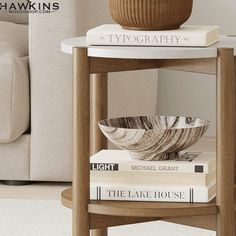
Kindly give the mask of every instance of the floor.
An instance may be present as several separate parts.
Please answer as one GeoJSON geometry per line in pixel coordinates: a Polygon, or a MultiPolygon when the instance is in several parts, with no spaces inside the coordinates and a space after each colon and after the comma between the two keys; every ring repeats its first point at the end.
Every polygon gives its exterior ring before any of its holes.
{"type": "MultiPolygon", "coordinates": [[[[62,206],[58,200],[43,200],[9,199],[0,199],[0,235],[3,236],[72,236],[72,217],[71,210],[62,206]]],[[[215,236],[214,232],[172,224],[165,222],[157,221],[159,222],[152,222],[140,224],[109,228],[109,236],[182,236],[215,236]]]]}
{"type": "MultiPolygon", "coordinates": [[[[71,228],[71,213],[69,209],[64,209],[59,202],[61,192],[70,186],[70,183],[51,183],[35,182],[30,185],[22,186],[9,186],[3,185],[0,181],[0,219],[1,217],[1,213],[5,221],[5,226],[9,224],[8,219],[12,221],[9,225],[23,227],[23,231],[20,233],[14,233],[4,232],[4,227],[0,226],[0,234],[4,236],[51,236],[53,231],[52,227],[50,230],[44,229],[43,235],[39,228],[38,233],[23,233],[26,232],[32,232],[32,226],[36,227],[40,224],[45,225],[46,223],[42,221],[43,216],[35,213],[41,209],[48,212],[48,217],[55,220],[55,225],[59,224],[59,220],[68,220],[67,224],[65,224],[65,228],[63,228],[63,224],[60,224],[61,229],[60,230],[61,234],[57,232],[57,236],[62,235],[71,235],[71,230],[67,230],[71,228]],[[37,207],[38,200],[44,200],[42,206],[38,208],[37,207]],[[33,214],[35,215],[35,220],[30,216],[33,214]],[[48,201],[50,200],[57,200],[55,201],[48,201]],[[25,213],[25,219],[23,216],[25,213]],[[31,222],[30,225],[27,223],[31,222]]],[[[109,236],[123,236],[127,235],[132,236],[184,236],[212,236],[216,234],[212,232],[200,230],[167,223],[163,222],[154,222],[150,223],[120,227],[111,228],[109,232],[109,236]]],[[[211,138],[203,139],[192,149],[196,151],[200,150],[211,151],[215,149],[215,140],[211,138]]]]}

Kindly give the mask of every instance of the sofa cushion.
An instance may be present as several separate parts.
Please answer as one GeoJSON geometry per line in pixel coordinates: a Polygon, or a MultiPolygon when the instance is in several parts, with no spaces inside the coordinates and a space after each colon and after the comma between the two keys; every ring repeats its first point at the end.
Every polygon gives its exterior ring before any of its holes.
{"type": "Polygon", "coordinates": [[[0,143],[8,143],[16,139],[28,129],[29,123],[29,82],[28,49],[28,30],[26,25],[18,25],[13,23],[0,21],[0,92],[0,143]]]}

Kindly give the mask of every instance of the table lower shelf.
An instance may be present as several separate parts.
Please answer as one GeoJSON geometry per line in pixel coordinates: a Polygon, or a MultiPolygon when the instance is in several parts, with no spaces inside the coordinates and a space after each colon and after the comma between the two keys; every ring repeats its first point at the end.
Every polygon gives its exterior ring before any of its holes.
{"type": "MultiPolygon", "coordinates": [[[[88,210],[90,214],[90,229],[104,228],[109,227],[121,225],[137,223],[160,220],[166,221],[174,223],[196,227],[211,230],[216,230],[216,217],[218,209],[214,199],[212,202],[204,204],[176,203],[164,203],[142,202],[132,202],[110,201],[91,201],[88,207],[88,210]]],[[[72,208],[72,187],[62,192],[61,201],[63,205],[69,208],[72,208]]],[[[236,220],[236,204],[234,206],[235,216],[236,220]]],[[[236,186],[235,188],[235,197],[236,195],[236,186]]]]}
{"type": "MultiPolygon", "coordinates": [[[[215,202],[213,201],[210,203],[205,204],[185,203],[167,203],[145,202],[138,202],[116,201],[91,201],[88,207],[89,213],[103,215],[115,216],[138,217],[156,217],[160,218],[165,217],[190,216],[213,215],[217,214],[217,207],[215,202]]],[[[62,204],[67,207],[72,208],[72,187],[62,192],[62,204]]]]}

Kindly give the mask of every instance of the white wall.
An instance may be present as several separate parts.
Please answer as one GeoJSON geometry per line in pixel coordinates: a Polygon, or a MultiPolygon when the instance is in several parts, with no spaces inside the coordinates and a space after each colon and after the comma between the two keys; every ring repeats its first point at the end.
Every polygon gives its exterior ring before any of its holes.
{"type": "MultiPolygon", "coordinates": [[[[215,115],[216,111],[215,100],[215,77],[211,76],[188,73],[168,71],[161,70],[159,73],[158,96],[158,100],[157,109],[159,114],[170,114],[187,115],[201,117],[210,120],[212,124],[207,134],[211,136],[215,135],[215,115]]],[[[195,24],[218,25],[221,27],[221,34],[236,34],[236,0],[196,0],[194,3],[194,7],[192,16],[188,23],[189,24],[195,24]]]]}
{"type": "MultiPolygon", "coordinates": [[[[146,114],[151,115],[155,114],[156,110],[156,105],[157,97],[156,99],[157,83],[157,70],[142,71],[115,73],[110,74],[109,78],[109,117],[113,117],[131,115],[135,115],[146,114]]],[[[111,23],[113,22],[110,16],[108,8],[108,0],[80,0],[80,4],[81,34],[85,34],[87,30],[96,26],[107,23],[111,23]]]]}

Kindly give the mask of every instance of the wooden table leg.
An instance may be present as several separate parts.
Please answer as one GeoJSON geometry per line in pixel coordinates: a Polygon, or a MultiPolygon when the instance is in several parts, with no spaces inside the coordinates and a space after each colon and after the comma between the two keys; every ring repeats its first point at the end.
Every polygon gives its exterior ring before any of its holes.
{"type": "MultiPolygon", "coordinates": [[[[90,138],[90,151],[91,155],[94,154],[102,149],[107,149],[107,140],[103,134],[101,132],[98,126],[98,121],[107,118],[108,108],[108,97],[107,99],[108,93],[108,84],[107,77],[108,77],[107,73],[101,73],[97,74],[93,74],[91,77],[91,107],[90,138]]],[[[92,236],[107,236],[107,229],[95,229],[97,230],[92,230],[92,236]]]]}
{"type": "Polygon", "coordinates": [[[73,53],[74,70],[73,93],[73,123],[74,135],[73,140],[74,144],[73,157],[73,225],[73,236],[89,236],[90,232],[89,217],[88,209],[89,197],[89,184],[90,180],[89,167],[89,159],[90,151],[89,147],[90,139],[90,84],[89,63],[89,59],[87,55],[87,48],[74,48],[73,53]]]}
{"type": "Polygon", "coordinates": [[[107,229],[95,229],[97,230],[92,230],[92,232],[91,236],[107,236],[108,234],[107,229]]]}
{"type": "MultiPolygon", "coordinates": [[[[234,183],[236,186],[236,161],[234,158],[234,183]]],[[[236,55],[234,58],[234,81],[236,78],[236,55]]],[[[236,100],[236,81],[234,84],[234,97],[235,95],[234,99],[236,100]]],[[[236,105],[234,108],[234,114],[236,114],[236,105]]],[[[234,139],[235,138],[234,142],[236,145],[236,135],[235,135],[234,139]]],[[[235,148],[235,152],[236,152],[236,146],[235,148]]],[[[235,153],[235,158],[236,158],[236,154],[235,153]]],[[[236,223],[235,226],[236,228],[236,223]]],[[[236,234],[236,231],[235,232],[236,234]]]]}
{"type": "Polygon", "coordinates": [[[235,150],[236,142],[235,144],[236,136],[235,123],[236,117],[235,106],[236,108],[235,93],[234,68],[234,62],[233,49],[225,48],[222,49],[218,49],[217,68],[217,168],[217,203],[219,211],[217,217],[217,236],[234,236],[234,188],[234,158],[236,153],[235,150]]]}
{"type": "Polygon", "coordinates": [[[107,73],[101,73],[97,74],[92,74],[91,79],[91,105],[90,130],[91,128],[90,135],[91,139],[90,146],[90,151],[91,155],[94,154],[102,149],[107,149],[107,141],[106,137],[102,134],[98,126],[98,121],[103,120],[101,119],[106,119],[108,114],[108,81],[108,77],[107,73]]]}

